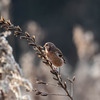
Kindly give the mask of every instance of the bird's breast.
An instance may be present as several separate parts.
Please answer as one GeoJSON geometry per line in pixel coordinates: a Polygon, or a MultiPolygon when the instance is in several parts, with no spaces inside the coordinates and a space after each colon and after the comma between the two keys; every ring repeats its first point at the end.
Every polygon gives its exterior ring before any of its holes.
{"type": "Polygon", "coordinates": [[[55,53],[49,52],[47,54],[48,61],[49,59],[50,61],[54,66],[58,67],[62,66],[63,62],[63,59],[58,57],[55,53]]]}

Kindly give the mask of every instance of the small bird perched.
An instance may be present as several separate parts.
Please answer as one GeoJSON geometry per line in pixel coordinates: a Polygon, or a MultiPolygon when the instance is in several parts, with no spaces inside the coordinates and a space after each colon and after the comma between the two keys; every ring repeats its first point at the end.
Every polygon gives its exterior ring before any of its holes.
{"type": "Polygon", "coordinates": [[[44,46],[45,48],[45,52],[48,60],[56,67],[61,67],[65,62],[65,60],[62,53],[53,43],[49,42],[47,42],[47,44],[46,42],[44,46]]]}

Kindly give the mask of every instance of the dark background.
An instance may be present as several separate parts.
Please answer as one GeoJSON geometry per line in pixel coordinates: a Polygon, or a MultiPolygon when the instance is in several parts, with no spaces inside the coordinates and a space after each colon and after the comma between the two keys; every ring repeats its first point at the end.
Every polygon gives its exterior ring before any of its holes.
{"type": "MultiPolygon", "coordinates": [[[[12,13],[12,20],[15,25],[18,25],[25,29],[24,24],[30,20],[32,20],[38,23],[45,32],[45,38],[41,41],[42,45],[46,42],[49,41],[53,42],[57,47],[61,49],[64,54],[67,58],[69,63],[74,66],[78,58],[77,55],[75,46],[73,42],[72,32],[74,27],[77,25],[81,25],[85,31],[91,30],[94,34],[95,38],[96,41],[100,42],[100,4],[100,0],[12,0],[11,15],[12,13]]],[[[24,52],[23,51],[18,45],[17,43],[14,47],[15,48],[14,53],[17,60],[18,61],[20,53],[24,52]],[[18,53],[15,53],[16,52],[18,53]]],[[[17,42],[20,40],[16,39],[15,38],[15,42],[17,42]]],[[[25,45],[27,45],[26,43],[25,45]]]]}

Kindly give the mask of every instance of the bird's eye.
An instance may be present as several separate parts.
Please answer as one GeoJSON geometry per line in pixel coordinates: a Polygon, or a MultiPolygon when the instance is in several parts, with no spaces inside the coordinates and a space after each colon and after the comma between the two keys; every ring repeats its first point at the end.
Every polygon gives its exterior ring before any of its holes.
{"type": "Polygon", "coordinates": [[[62,55],[59,55],[59,57],[62,57],[62,55]]]}
{"type": "Polygon", "coordinates": [[[47,46],[48,46],[48,44],[44,45],[47,46]]]}

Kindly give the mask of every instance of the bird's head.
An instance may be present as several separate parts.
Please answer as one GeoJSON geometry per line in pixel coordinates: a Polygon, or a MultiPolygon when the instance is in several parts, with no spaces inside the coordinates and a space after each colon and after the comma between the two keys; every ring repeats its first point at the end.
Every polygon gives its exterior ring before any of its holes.
{"type": "Polygon", "coordinates": [[[46,44],[45,42],[44,48],[45,46],[45,50],[49,51],[53,49],[51,48],[55,48],[55,45],[51,42],[47,42],[46,44]]]}

